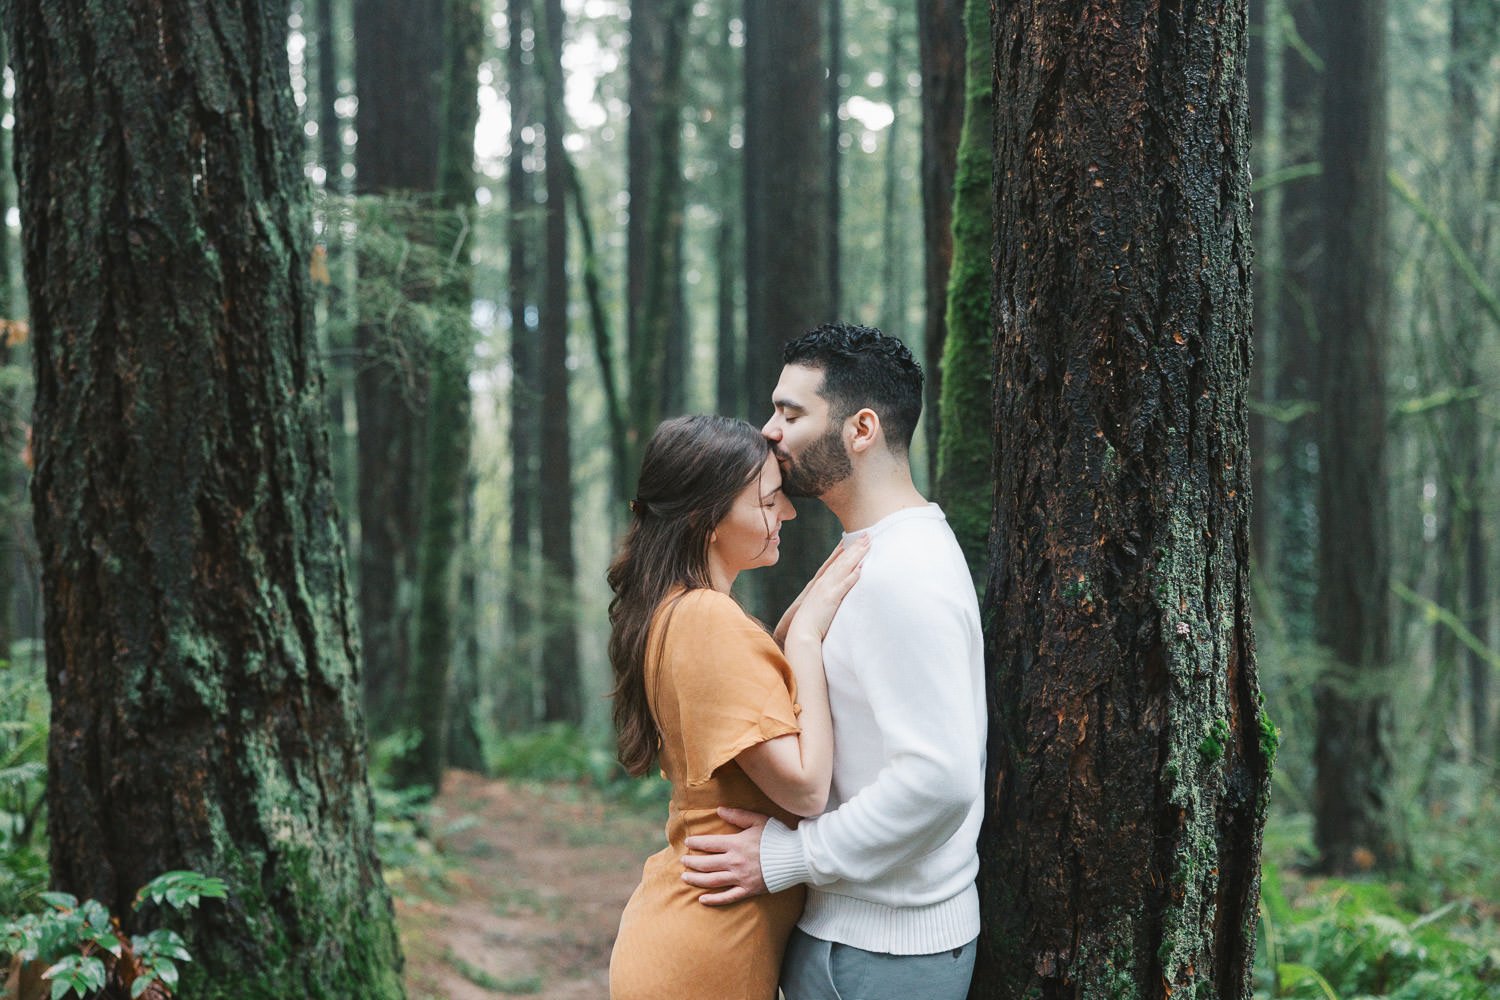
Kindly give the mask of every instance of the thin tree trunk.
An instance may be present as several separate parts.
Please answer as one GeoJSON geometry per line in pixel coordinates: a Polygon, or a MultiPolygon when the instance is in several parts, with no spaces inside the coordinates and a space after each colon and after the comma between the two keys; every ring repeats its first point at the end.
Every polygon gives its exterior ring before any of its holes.
{"type": "Polygon", "coordinates": [[[440,273],[434,298],[441,311],[437,339],[429,352],[431,377],[427,419],[426,459],[415,655],[411,683],[405,699],[407,726],[419,739],[398,762],[402,785],[440,789],[449,733],[448,696],[459,646],[455,629],[458,557],[465,540],[463,510],[469,476],[472,429],[469,381],[475,336],[470,319],[473,295],[472,230],[474,195],[474,136],[478,115],[478,73],[484,37],[484,12],[479,0],[446,0],[444,60],[437,192],[436,251],[450,263],[440,273]]]}
{"type": "MultiPolygon", "coordinates": [[[[942,360],[946,335],[949,273],[953,259],[953,207],[957,157],[965,104],[967,54],[963,0],[925,0],[916,4],[922,80],[922,147],[921,166],[924,244],[925,319],[924,324],[925,422],[930,482],[937,483],[941,418],[942,360]]],[[[988,53],[988,17],[983,42],[988,53]]]]}
{"type": "Polygon", "coordinates": [[[503,729],[528,727],[538,716],[539,604],[534,601],[537,572],[535,530],[540,493],[537,458],[540,434],[541,393],[539,336],[532,319],[536,281],[531,249],[541,242],[534,220],[537,208],[533,177],[526,164],[535,156],[534,131],[538,121],[533,58],[520,41],[532,24],[532,4],[524,2],[507,7],[507,93],[510,110],[510,149],[507,166],[507,231],[511,369],[509,442],[511,458],[511,475],[507,617],[509,628],[507,684],[498,709],[503,729]]]}
{"type": "Polygon", "coordinates": [[[1317,688],[1315,838],[1323,868],[1340,873],[1396,863],[1403,857],[1391,814],[1390,552],[1385,449],[1387,413],[1384,382],[1387,312],[1384,0],[1369,0],[1354,7],[1325,0],[1323,9],[1330,27],[1324,73],[1321,194],[1325,254],[1316,306],[1321,339],[1319,389],[1319,557],[1317,639],[1330,656],[1317,688]]]}
{"type": "Polygon", "coordinates": [[[540,432],[541,464],[540,542],[545,601],[544,634],[542,653],[544,721],[582,722],[582,697],[576,634],[575,562],[572,539],[573,499],[568,366],[567,169],[563,147],[562,41],[565,19],[560,0],[543,0],[545,27],[540,43],[541,59],[547,60],[543,109],[545,147],[546,219],[546,258],[543,307],[541,314],[541,375],[543,395],[540,432]]]}
{"type": "Polygon", "coordinates": [[[1245,6],[1231,0],[1188,8],[1117,0],[1088,6],[1017,4],[998,6],[995,27],[995,520],[986,608],[992,700],[988,806],[981,841],[982,938],[972,997],[1248,998],[1258,897],[1260,837],[1275,733],[1260,711],[1249,603],[1247,401],[1250,343],[1250,240],[1245,6]]]}
{"type": "MultiPolygon", "coordinates": [[[[824,122],[826,88],[824,59],[823,12],[817,3],[786,5],[766,0],[747,0],[745,8],[745,146],[747,326],[745,380],[752,422],[762,421],[770,414],[770,396],[782,370],[781,349],[786,341],[832,318],[828,212],[828,145],[824,122]]],[[[836,523],[819,503],[806,501],[799,504],[794,543],[785,546],[780,564],[759,574],[765,614],[778,616],[811,577],[837,539],[836,523]]]]}
{"type": "Polygon", "coordinates": [[[630,447],[626,477],[633,487],[645,441],[662,418],[679,411],[683,401],[684,329],[682,321],[681,260],[684,205],[681,128],[684,39],[691,10],[689,0],[639,0],[632,8],[630,61],[631,113],[628,142],[631,204],[627,227],[630,384],[630,447]]]}
{"type": "Polygon", "coordinates": [[[49,755],[48,833],[53,887],[97,898],[139,932],[130,904],[136,887],[167,870],[194,869],[229,881],[228,903],[206,902],[182,928],[195,961],[185,968],[181,995],[212,1000],[249,997],[401,998],[400,950],[375,851],[353,627],[329,470],[326,419],[311,311],[309,214],[301,138],[288,75],[285,3],[203,2],[198,18],[141,19],[125,9],[41,0],[6,7],[17,82],[17,157],[36,350],[34,507],[44,569],[48,679],[53,714],[49,755]]]}
{"type": "Polygon", "coordinates": [[[992,507],[994,422],[991,414],[993,361],[991,307],[992,282],[991,251],[995,238],[992,175],[994,131],[993,53],[988,0],[968,0],[965,12],[968,44],[963,132],[957,154],[957,169],[952,215],[952,263],[947,300],[942,389],[941,424],[935,495],[945,512],[978,583],[984,576],[992,507]]]}
{"type": "Polygon", "coordinates": [[[842,310],[841,225],[842,221],[841,174],[842,159],[841,142],[841,122],[842,82],[844,47],[841,0],[825,0],[828,47],[828,67],[826,88],[827,138],[828,152],[826,161],[828,173],[826,192],[827,224],[827,245],[828,316],[839,317],[842,310]]]}
{"type": "MultiPolygon", "coordinates": [[[[1317,389],[1320,336],[1313,301],[1323,254],[1318,185],[1306,178],[1280,187],[1277,193],[1278,252],[1266,265],[1278,268],[1279,293],[1274,301],[1278,358],[1265,364],[1268,396],[1285,408],[1289,401],[1311,402],[1317,389]]],[[[1318,447],[1315,418],[1307,414],[1280,423],[1278,436],[1284,461],[1276,493],[1257,500],[1275,518],[1275,571],[1288,641],[1301,643],[1313,642],[1315,631],[1313,610],[1317,591],[1317,485],[1318,447]]],[[[1323,66],[1317,54],[1324,46],[1321,8],[1312,0],[1283,0],[1281,30],[1291,34],[1281,51],[1283,152],[1280,168],[1317,162],[1323,66]]]]}
{"type": "MultiPolygon", "coordinates": [[[[419,594],[419,540],[421,536],[428,384],[425,346],[384,321],[384,314],[364,314],[356,330],[360,540],[359,591],[367,717],[373,735],[385,735],[404,719],[404,700],[410,684],[419,594]]],[[[359,95],[358,140],[355,149],[357,192],[368,195],[431,194],[437,187],[444,9],[428,0],[355,0],[356,89],[359,95]]],[[[401,300],[421,299],[426,287],[411,284],[410,272],[383,273],[364,240],[360,246],[361,284],[397,282],[401,300]]],[[[375,224],[398,227],[415,242],[425,242],[414,226],[376,212],[375,224]]]]}

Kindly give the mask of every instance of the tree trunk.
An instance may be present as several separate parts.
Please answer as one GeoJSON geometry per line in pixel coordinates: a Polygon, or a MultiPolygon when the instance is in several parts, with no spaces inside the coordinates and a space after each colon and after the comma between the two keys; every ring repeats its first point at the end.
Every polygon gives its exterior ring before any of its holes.
{"type": "Polygon", "coordinates": [[[1385,469],[1386,407],[1385,393],[1386,289],[1386,126],[1383,59],[1385,2],[1374,0],[1352,7],[1325,1],[1323,10],[1330,27],[1324,73],[1321,192],[1324,257],[1316,304],[1321,343],[1317,401],[1319,405],[1319,555],[1317,639],[1330,655],[1317,687],[1315,838],[1323,868],[1338,873],[1394,864],[1402,857],[1388,806],[1392,767],[1390,743],[1390,551],[1385,469]]]}
{"type": "Polygon", "coordinates": [[[535,601],[537,568],[535,534],[540,492],[537,458],[539,447],[541,399],[539,336],[532,318],[537,301],[535,268],[531,248],[542,243],[534,219],[537,207],[534,179],[527,163],[535,157],[534,135],[538,124],[533,56],[522,46],[521,38],[533,24],[531,3],[516,3],[507,8],[507,95],[511,114],[507,182],[508,296],[509,300],[511,380],[509,441],[511,458],[509,552],[507,580],[508,668],[498,711],[502,729],[524,728],[536,720],[538,696],[537,673],[540,605],[535,601]]]}
{"type": "MultiPolygon", "coordinates": [[[[916,4],[922,80],[922,145],[921,168],[923,213],[925,312],[924,332],[925,400],[926,411],[925,428],[929,460],[929,481],[937,483],[939,458],[940,400],[949,275],[954,253],[953,212],[957,157],[965,105],[967,52],[963,0],[925,0],[916,4]]],[[[984,34],[980,41],[988,62],[988,17],[984,34]]],[[[988,161],[988,135],[984,136],[984,150],[988,161]]]]}
{"type": "Polygon", "coordinates": [[[627,228],[628,345],[630,360],[630,419],[627,479],[632,493],[645,443],[661,418],[681,412],[685,354],[682,294],[682,240],[685,207],[682,171],[682,127],[684,42],[691,10],[689,0],[638,0],[632,5],[629,64],[630,110],[628,149],[630,212],[627,228]]]}
{"type": "Polygon", "coordinates": [[[953,528],[977,582],[984,577],[993,493],[991,463],[994,438],[991,326],[992,250],[995,234],[992,176],[994,129],[993,57],[988,0],[968,0],[965,12],[968,43],[963,131],[958,151],[952,218],[953,257],[948,290],[942,388],[941,423],[935,494],[953,528]]]}
{"type": "MultiPolygon", "coordinates": [[[[770,397],[781,370],[781,349],[785,342],[832,318],[829,267],[827,136],[823,120],[826,92],[822,9],[815,3],[779,4],[766,0],[747,0],[745,7],[745,153],[747,325],[745,379],[752,422],[760,423],[770,414],[770,397]]],[[[793,544],[785,546],[780,564],[759,574],[763,613],[774,617],[791,603],[837,541],[836,521],[815,501],[801,501],[793,544]]]]}
{"type": "Polygon", "coordinates": [[[540,538],[544,596],[543,683],[543,720],[576,723],[582,722],[582,697],[576,633],[575,562],[572,540],[573,502],[568,364],[567,189],[567,167],[565,163],[562,54],[565,19],[560,0],[544,0],[545,21],[540,58],[546,60],[544,108],[546,208],[546,262],[544,299],[541,317],[541,374],[543,394],[540,432],[541,468],[540,538]]]}
{"type": "MultiPolygon", "coordinates": [[[[1500,34],[1500,15],[1495,4],[1484,0],[1453,0],[1450,22],[1451,49],[1449,75],[1451,110],[1453,212],[1451,229],[1461,248],[1475,261],[1485,260],[1484,228],[1477,223],[1485,211],[1478,137],[1483,108],[1480,96],[1488,65],[1500,34]]],[[[1483,513],[1489,508],[1487,461],[1492,430],[1481,418],[1475,401],[1454,408],[1448,441],[1462,452],[1455,474],[1445,480],[1455,484],[1460,514],[1461,555],[1451,564],[1451,571],[1462,574],[1462,602],[1456,605],[1470,631],[1483,638],[1488,636],[1489,579],[1483,513]]],[[[1483,383],[1480,360],[1486,326],[1469,285],[1456,273],[1449,278],[1458,298],[1453,311],[1453,385],[1463,388],[1476,387],[1483,383]]],[[[1477,650],[1465,649],[1465,660],[1472,753],[1480,760],[1492,759],[1489,665],[1477,650]]]]}
{"type": "MultiPolygon", "coordinates": [[[[389,734],[404,719],[404,706],[413,667],[415,622],[420,591],[419,571],[428,379],[426,347],[377,315],[362,315],[356,332],[360,539],[359,602],[364,645],[365,699],[372,734],[389,734]]],[[[440,134],[440,84],[444,53],[443,5],[426,0],[355,0],[356,89],[360,98],[355,153],[357,192],[370,196],[436,191],[440,134]]],[[[423,292],[407,272],[379,264],[366,237],[360,244],[361,297],[370,300],[371,285],[396,283],[401,302],[420,298],[423,292]]],[[[380,220],[413,238],[421,238],[414,226],[380,220]]]]}
{"type": "MultiPolygon", "coordinates": [[[[1312,643],[1315,632],[1313,609],[1317,591],[1317,484],[1318,450],[1315,419],[1308,412],[1318,379],[1319,337],[1313,302],[1323,250],[1318,185],[1310,177],[1282,184],[1266,207],[1277,212],[1278,251],[1260,269],[1277,268],[1278,287],[1271,324],[1276,332],[1275,357],[1257,358],[1257,366],[1265,369],[1266,392],[1281,414],[1276,436],[1283,462],[1275,477],[1277,491],[1256,498],[1275,522],[1270,538],[1275,550],[1265,560],[1274,570],[1288,642],[1312,643]]],[[[1279,27],[1291,36],[1281,50],[1282,134],[1280,169],[1294,169],[1317,163],[1321,106],[1322,66],[1317,53],[1323,50],[1322,12],[1313,0],[1282,0],[1284,16],[1279,27]]]]}
{"type": "Polygon", "coordinates": [[[478,73],[484,38],[484,12],[477,0],[446,0],[444,7],[445,54],[440,112],[441,123],[434,236],[439,258],[452,262],[441,271],[433,296],[440,309],[435,342],[429,347],[430,393],[427,410],[426,464],[415,653],[411,682],[404,698],[406,726],[419,738],[398,763],[399,784],[439,789],[445,764],[448,729],[448,697],[456,655],[457,557],[465,542],[463,507],[467,491],[472,432],[469,374],[472,366],[474,333],[471,321],[474,134],[478,116],[478,73]]]}
{"type": "Polygon", "coordinates": [[[168,869],[195,869],[229,881],[228,903],[207,903],[181,926],[195,961],[185,969],[182,995],[197,998],[402,997],[399,946],[374,847],[352,622],[329,471],[326,421],[311,313],[309,219],[301,139],[288,76],[285,3],[204,2],[195,18],[142,19],[123,9],[39,0],[6,7],[17,81],[17,157],[36,350],[34,505],[44,567],[48,680],[52,701],[48,817],[53,886],[100,900],[131,924],[130,901],[137,886],[168,869]]]}
{"type": "Polygon", "coordinates": [[[1260,710],[1249,605],[1247,399],[1250,340],[1250,249],[1245,6],[1233,0],[1188,7],[1113,0],[1088,6],[1013,4],[998,7],[995,26],[995,522],[985,603],[991,683],[990,798],[981,842],[981,902],[985,928],[971,997],[1249,997],[1261,840],[1275,732],[1260,710]]]}
{"type": "Polygon", "coordinates": [[[826,276],[828,283],[827,308],[829,317],[840,316],[842,309],[841,281],[842,277],[841,256],[842,189],[841,180],[842,153],[841,148],[841,110],[844,49],[841,0],[825,0],[828,47],[828,62],[826,88],[827,127],[826,131],[828,180],[826,190],[827,233],[826,240],[828,259],[826,276]]]}

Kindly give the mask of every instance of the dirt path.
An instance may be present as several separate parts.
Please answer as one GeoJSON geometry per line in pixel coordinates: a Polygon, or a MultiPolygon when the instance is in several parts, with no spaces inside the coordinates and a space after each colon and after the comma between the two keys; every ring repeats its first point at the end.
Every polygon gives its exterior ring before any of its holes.
{"type": "Polygon", "coordinates": [[[602,802],[597,795],[571,787],[512,784],[462,772],[450,772],[437,803],[443,814],[438,830],[471,815],[468,827],[446,838],[441,849],[454,863],[445,891],[426,891],[417,898],[397,899],[397,913],[406,959],[408,992],[412,1000],[471,1000],[520,995],[556,1000],[603,1000],[607,995],[607,965],[620,911],[637,881],[643,859],[663,844],[662,819],[602,802]]]}

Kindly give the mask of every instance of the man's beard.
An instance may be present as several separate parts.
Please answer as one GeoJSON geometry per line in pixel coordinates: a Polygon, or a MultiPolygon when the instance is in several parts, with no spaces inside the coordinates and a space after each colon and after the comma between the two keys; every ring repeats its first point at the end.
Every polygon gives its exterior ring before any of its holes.
{"type": "Polygon", "coordinates": [[[818,498],[852,474],[852,464],[843,446],[839,427],[834,427],[807,448],[799,459],[785,458],[782,465],[783,482],[782,489],[787,496],[801,498],[818,498]]]}

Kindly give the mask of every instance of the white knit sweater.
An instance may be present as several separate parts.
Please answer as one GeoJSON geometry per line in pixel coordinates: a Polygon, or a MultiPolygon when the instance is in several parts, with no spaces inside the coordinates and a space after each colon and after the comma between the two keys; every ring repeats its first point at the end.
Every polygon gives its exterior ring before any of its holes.
{"type": "Polygon", "coordinates": [[[825,638],[823,654],[834,724],[834,764],[829,811],[792,829],[772,819],[762,836],[761,859],[765,883],[772,892],[803,882],[811,886],[800,927],[813,936],[884,954],[930,954],[964,945],[979,933],[976,839],[981,822],[986,720],[980,621],[974,588],[960,549],[939,507],[929,505],[898,511],[865,530],[872,538],[857,584],[845,598],[825,638]]]}

